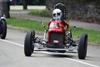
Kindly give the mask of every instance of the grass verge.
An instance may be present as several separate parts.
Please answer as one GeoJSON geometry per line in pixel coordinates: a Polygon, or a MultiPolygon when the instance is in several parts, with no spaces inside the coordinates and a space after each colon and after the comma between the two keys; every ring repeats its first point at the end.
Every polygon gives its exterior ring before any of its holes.
{"type": "MultiPolygon", "coordinates": [[[[17,26],[15,27],[20,27],[27,28],[32,30],[33,29],[37,31],[44,31],[44,30],[43,26],[41,22],[29,20],[23,19],[9,18],[11,19],[7,19],[8,25],[17,26]]],[[[77,28],[73,30],[73,37],[75,38],[79,38],[81,33],[83,32],[88,34],[89,38],[89,42],[96,43],[96,44],[100,44],[100,31],[89,30],[81,28],[77,28]]],[[[42,23],[47,26],[47,23],[46,22],[42,23]]],[[[47,27],[46,26],[46,28],[47,28],[47,27]]]]}
{"type": "MultiPolygon", "coordinates": [[[[6,20],[8,21],[8,25],[16,26],[17,27],[21,27],[25,28],[32,29],[39,31],[43,31],[44,29],[41,22],[35,21],[24,19],[11,18],[6,20]]],[[[45,22],[45,24],[46,24],[46,23],[45,22]]]]}

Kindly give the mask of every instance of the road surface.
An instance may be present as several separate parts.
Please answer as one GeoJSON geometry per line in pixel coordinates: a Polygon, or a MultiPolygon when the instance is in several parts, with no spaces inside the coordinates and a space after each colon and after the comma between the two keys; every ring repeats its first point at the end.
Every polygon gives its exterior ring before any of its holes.
{"type": "MultiPolygon", "coordinates": [[[[12,29],[8,29],[8,31],[7,38],[5,40],[1,40],[0,38],[0,67],[100,67],[100,46],[88,46],[88,52],[86,60],[79,60],[77,56],[77,53],[72,53],[58,54],[54,54],[42,51],[43,52],[37,52],[35,51],[32,55],[31,57],[26,57],[24,54],[24,47],[23,49],[24,40],[26,33],[26,32],[19,30],[12,29]]],[[[41,34],[40,36],[42,37],[41,34]]]]}

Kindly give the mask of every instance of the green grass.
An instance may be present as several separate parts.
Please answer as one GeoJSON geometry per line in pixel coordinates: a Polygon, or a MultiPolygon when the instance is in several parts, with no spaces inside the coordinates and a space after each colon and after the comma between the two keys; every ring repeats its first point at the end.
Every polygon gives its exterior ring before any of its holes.
{"type": "Polygon", "coordinates": [[[84,33],[88,34],[88,41],[92,43],[100,44],[100,31],[89,30],[81,28],[76,28],[73,32],[74,38],[79,38],[80,36],[80,34],[84,33]]]}
{"type": "Polygon", "coordinates": [[[41,22],[35,21],[24,19],[11,18],[6,20],[8,21],[8,25],[16,26],[17,27],[21,27],[25,28],[32,29],[39,31],[43,31],[44,30],[43,26],[41,22]]]}
{"type": "MultiPolygon", "coordinates": [[[[11,19],[7,19],[8,25],[17,26],[15,27],[20,27],[27,28],[32,30],[33,29],[37,31],[44,31],[44,30],[43,26],[41,22],[28,20],[23,19],[9,18],[11,19]]],[[[75,38],[79,38],[81,33],[83,32],[88,34],[89,38],[89,42],[100,44],[100,31],[89,30],[80,28],[77,28],[73,30],[73,37],[75,38]]],[[[45,24],[47,29],[47,24],[45,21],[44,26],[45,24]]]]}
{"type": "Polygon", "coordinates": [[[30,15],[39,16],[46,17],[50,17],[51,15],[48,10],[44,9],[46,10],[40,10],[36,9],[38,10],[35,9],[33,10],[28,14],[30,15]]]}

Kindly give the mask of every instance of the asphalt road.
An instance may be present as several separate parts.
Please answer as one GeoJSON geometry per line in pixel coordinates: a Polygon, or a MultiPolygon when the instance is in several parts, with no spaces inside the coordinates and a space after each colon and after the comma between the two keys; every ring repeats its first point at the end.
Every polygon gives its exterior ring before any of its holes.
{"type": "Polygon", "coordinates": [[[26,33],[26,32],[13,29],[8,29],[8,31],[7,38],[5,40],[1,40],[0,38],[0,67],[100,67],[100,46],[88,46],[88,52],[86,60],[79,60],[77,56],[77,53],[71,53],[59,54],[55,54],[47,52],[41,51],[43,52],[37,52],[35,51],[32,55],[31,57],[27,57],[24,55],[24,51],[23,46],[24,40],[26,33]]]}

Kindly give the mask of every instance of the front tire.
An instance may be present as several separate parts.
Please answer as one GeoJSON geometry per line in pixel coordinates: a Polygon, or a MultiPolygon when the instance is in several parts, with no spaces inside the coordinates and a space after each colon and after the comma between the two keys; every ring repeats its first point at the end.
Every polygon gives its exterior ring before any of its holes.
{"type": "Polygon", "coordinates": [[[6,38],[7,30],[7,24],[6,20],[1,20],[1,29],[2,31],[0,35],[1,39],[5,39],[6,38]]]}
{"type": "Polygon", "coordinates": [[[78,50],[78,58],[81,59],[85,59],[86,58],[87,50],[87,45],[88,35],[86,34],[82,34],[79,41],[78,50]]]}
{"type": "Polygon", "coordinates": [[[33,35],[33,32],[28,32],[25,39],[24,46],[24,52],[25,56],[31,56],[32,52],[33,54],[34,48],[34,40],[33,40],[35,36],[35,31],[33,35]]]}

